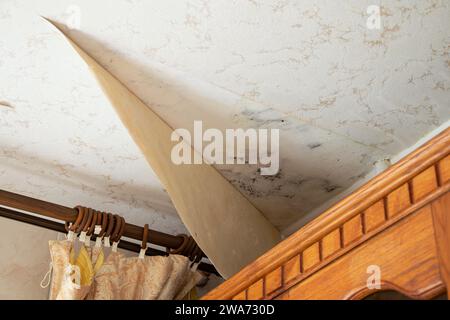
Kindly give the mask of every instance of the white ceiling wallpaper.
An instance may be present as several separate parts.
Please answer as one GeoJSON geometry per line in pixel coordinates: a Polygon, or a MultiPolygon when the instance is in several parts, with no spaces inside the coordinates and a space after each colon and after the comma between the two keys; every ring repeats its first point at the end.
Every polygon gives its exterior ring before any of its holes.
{"type": "Polygon", "coordinates": [[[0,1],[0,100],[11,106],[0,106],[0,174],[1,188],[33,195],[52,201],[73,205],[79,203],[117,211],[137,221],[150,221],[155,228],[174,233],[184,230],[167,195],[81,61],[73,51],[39,15],[48,17],[63,24],[73,24],[73,7],[80,11],[79,27],[68,34],[174,127],[191,128],[194,120],[203,120],[206,127],[225,128],[267,127],[280,129],[281,170],[277,176],[261,176],[254,165],[217,166],[226,178],[238,188],[280,229],[284,229],[315,208],[365,177],[372,170],[375,161],[396,155],[450,118],[450,2],[443,0],[373,1],[359,0],[337,1],[257,1],[78,1],[44,0],[35,5],[24,1],[0,1]],[[367,6],[381,5],[381,29],[367,29],[367,6]]]}

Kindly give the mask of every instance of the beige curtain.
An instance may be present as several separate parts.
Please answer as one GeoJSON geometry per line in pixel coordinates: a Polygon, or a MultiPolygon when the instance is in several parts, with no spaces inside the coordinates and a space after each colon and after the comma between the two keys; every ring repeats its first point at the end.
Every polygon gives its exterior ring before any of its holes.
{"type": "Polygon", "coordinates": [[[202,278],[200,273],[191,269],[189,258],[178,255],[161,256],[127,257],[119,252],[112,252],[105,258],[102,247],[86,247],[82,244],[77,253],[74,247],[74,242],[69,240],[62,241],[49,241],[49,247],[52,261],[53,271],[49,299],[54,300],[81,300],[85,299],[100,300],[110,299],[115,300],[131,300],[182,299],[189,293],[202,278]]]}

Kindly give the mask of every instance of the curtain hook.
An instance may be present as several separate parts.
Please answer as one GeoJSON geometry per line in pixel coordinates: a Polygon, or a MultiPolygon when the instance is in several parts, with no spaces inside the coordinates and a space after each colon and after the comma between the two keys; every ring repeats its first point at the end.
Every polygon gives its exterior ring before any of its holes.
{"type": "Polygon", "coordinates": [[[193,256],[195,252],[196,246],[196,244],[194,240],[191,236],[189,236],[189,240],[187,246],[186,246],[184,251],[180,254],[182,254],[188,257],[191,261],[193,260],[193,256]]]}
{"type": "Polygon", "coordinates": [[[103,239],[103,243],[104,247],[109,247],[111,246],[110,241],[110,236],[113,230],[115,222],[114,219],[114,215],[110,213],[107,213],[108,221],[107,229],[103,239]]]}
{"type": "Polygon", "coordinates": [[[145,224],[143,229],[143,237],[141,245],[141,249],[139,254],[139,258],[142,259],[144,259],[146,251],[148,247],[147,245],[148,239],[148,232],[149,234],[148,224],[145,224]]]}
{"type": "Polygon", "coordinates": [[[97,217],[94,228],[93,233],[95,235],[99,235],[101,233],[102,229],[102,212],[98,211],[95,210],[96,214],[97,212],[97,217]]]}
{"type": "Polygon", "coordinates": [[[90,245],[91,237],[94,232],[97,221],[97,217],[98,213],[96,210],[91,209],[92,211],[92,218],[91,223],[89,226],[88,231],[86,235],[85,242],[85,244],[88,248],[90,245]]]}
{"type": "Polygon", "coordinates": [[[179,234],[176,236],[184,238],[182,243],[178,248],[174,249],[166,248],[166,252],[170,254],[183,254],[189,241],[189,237],[185,234],[179,234]]]}
{"type": "Polygon", "coordinates": [[[191,257],[193,256],[193,261],[191,266],[191,270],[194,272],[196,271],[198,267],[201,262],[203,254],[202,250],[200,248],[196,242],[196,245],[194,249],[193,250],[191,257]]]}
{"type": "Polygon", "coordinates": [[[75,209],[79,212],[78,213],[77,217],[74,223],[65,223],[66,230],[68,231],[67,238],[69,241],[73,241],[75,238],[76,234],[76,230],[83,219],[85,214],[85,212],[84,208],[80,206],[77,206],[73,209],[75,209]]]}
{"type": "Polygon", "coordinates": [[[123,232],[125,220],[120,216],[118,215],[114,215],[114,216],[116,220],[116,224],[113,232],[112,239],[113,243],[112,244],[112,252],[117,252],[118,243],[120,242],[121,234],[123,232]]]}
{"type": "Polygon", "coordinates": [[[85,209],[87,212],[82,222],[79,227],[79,229],[81,232],[79,237],[79,241],[85,243],[86,239],[86,237],[89,227],[90,227],[93,216],[93,210],[90,208],[85,208],[85,209]]]}
{"type": "MultiPolygon", "coordinates": [[[[120,216],[121,224],[121,226],[119,232],[118,237],[116,241],[116,248],[120,242],[121,239],[123,235],[125,230],[126,222],[124,218],[125,217],[120,216]]],[[[116,249],[117,251],[117,248],[116,249]]]]}
{"type": "MultiPolygon", "coordinates": [[[[200,261],[195,262],[195,259],[191,266],[191,271],[195,272],[196,270],[197,272],[197,269],[200,263],[200,261]]],[[[197,259],[197,256],[194,258],[197,259]]]]}
{"type": "Polygon", "coordinates": [[[108,220],[107,213],[103,212],[101,212],[99,213],[100,221],[98,221],[99,224],[101,220],[101,224],[101,225],[99,233],[96,239],[96,243],[95,246],[99,248],[102,246],[102,241],[103,237],[106,232],[108,220]]]}

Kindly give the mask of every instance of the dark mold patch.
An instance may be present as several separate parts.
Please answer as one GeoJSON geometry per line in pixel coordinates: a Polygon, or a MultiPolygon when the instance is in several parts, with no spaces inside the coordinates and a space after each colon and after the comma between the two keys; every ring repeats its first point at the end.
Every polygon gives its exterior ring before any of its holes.
{"type": "Polygon", "coordinates": [[[319,147],[323,144],[320,143],[311,143],[307,145],[311,150],[319,147]]]}
{"type": "Polygon", "coordinates": [[[336,190],[337,189],[341,188],[341,187],[337,185],[327,184],[323,186],[324,190],[328,193],[330,193],[336,190]]]}
{"type": "MultiPolygon", "coordinates": [[[[267,181],[272,181],[279,180],[283,178],[282,171],[280,168],[276,175],[261,175],[262,178],[267,181]]],[[[260,173],[260,168],[258,168],[258,173],[260,173]]]]}

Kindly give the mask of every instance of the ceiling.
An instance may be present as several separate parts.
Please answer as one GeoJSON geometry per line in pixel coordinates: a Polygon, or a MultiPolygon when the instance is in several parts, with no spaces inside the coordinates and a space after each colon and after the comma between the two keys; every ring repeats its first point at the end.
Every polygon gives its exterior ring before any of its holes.
{"type": "Polygon", "coordinates": [[[368,6],[381,2],[360,0],[340,1],[166,1],[67,1],[45,0],[36,5],[25,1],[0,1],[0,101],[9,106],[0,106],[0,174],[1,188],[69,205],[84,204],[125,214],[128,221],[150,222],[153,228],[172,233],[186,232],[166,192],[123,126],[82,61],[73,50],[40,15],[71,27],[76,12],[80,26],[67,32],[77,43],[117,77],[174,128],[192,128],[194,120],[202,120],[205,128],[280,128],[280,172],[274,176],[261,176],[256,165],[217,165],[219,171],[281,230],[286,230],[310,212],[364,179],[374,170],[374,162],[395,156],[438,127],[443,126],[450,116],[450,3],[444,0],[382,1],[381,30],[371,30],[366,26],[368,6]]]}

